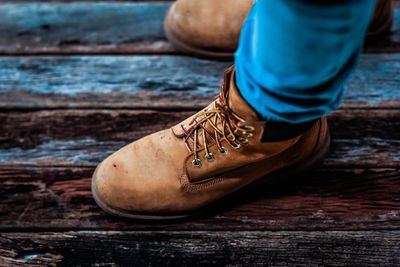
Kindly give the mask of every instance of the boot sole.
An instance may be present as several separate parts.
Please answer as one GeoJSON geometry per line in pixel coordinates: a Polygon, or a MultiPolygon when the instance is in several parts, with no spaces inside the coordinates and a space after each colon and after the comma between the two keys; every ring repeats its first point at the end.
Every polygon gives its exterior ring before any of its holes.
{"type": "MultiPolygon", "coordinates": [[[[170,43],[177,49],[189,55],[190,55],[206,59],[222,60],[226,61],[234,59],[233,58],[233,52],[226,52],[212,51],[192,46],[189,45],[181,41],[177,38],[174,35],[170,29],[166,18],[164,21],[164,31],[167,38],[170,43]]],[[[167,18],[168,16],[168,12],[166,16],[167,18]]]]}
{"type": "Polygon", "coordinates": [[[93,197],[98,206],[106,212],[117,217],[138,221],[172,221],[170,222],[198,217],[208,211],[212,210],[217,207],[246,190],[253,187],[268,184],[272,184],[279,180],[280,182],[285,181],[292,176],[305,173],[321,165],[326,155],[328,154],[330,145],[330,136],[329,129],[324,140],[318,144],[313,154],[313,158],[302,161],[286,167],[283,169],[277,170],[263,177],[258,179],[246,186],[236,191],[205,207],[197,210],[195,212],[186,214],[162,215],[157,215],[137,214],[116,209],[109,206],[104,202],[103,202],[99,196],[95,182],[97,171],[99,167],[97,167],[93,175],[91,188],[92,190],[93,197]]]}

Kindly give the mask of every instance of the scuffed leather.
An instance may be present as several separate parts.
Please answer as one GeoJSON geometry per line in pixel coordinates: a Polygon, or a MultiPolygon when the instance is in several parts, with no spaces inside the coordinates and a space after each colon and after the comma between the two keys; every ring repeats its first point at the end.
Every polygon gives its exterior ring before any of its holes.
{"type": "Polygon", "coordinates": [[[326,118],[322,118],[309,130],[301,135],[286,141],[271,143],[260,143],[261,138],[265,129],[268,130],[267,122],[259,121],[258,117],[254,110],[243,100],[235,86],[232,68],[226,77],[229,83],[229,95],[228,102],[231,109],[246,120],[248,124],[255,127],[254,136],[238,150],[233,149],[224,139],[221,143],[229,150],[228,155],[224,156],[220,155],[215,144],[210,144],[210,149],[215,156],[215,162],[209,162],[204,159],[204,148],[199,150],[199,155],[202,161],[202,168],[197,168],[192,165],[193,153],[189,152],[185,145],[180,123],[173,127],[145,137],[124,147],[107,158],[99,165],[94,182],[98,193],[103,202],[115,209],[141,214],[174,214],[189,213],[208,205],[229,194],[272,172],[308,158],[313,152],[319,141],[324,139],[328,132],[328,128],[326,118]]]}

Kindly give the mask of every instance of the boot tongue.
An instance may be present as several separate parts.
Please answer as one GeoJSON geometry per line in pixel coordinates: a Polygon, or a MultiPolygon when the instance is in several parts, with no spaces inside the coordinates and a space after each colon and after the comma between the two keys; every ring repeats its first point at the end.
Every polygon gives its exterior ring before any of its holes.
{"type": "Polygon", "coordinates": [[[237,88],[236,86],[234,77],[235,77],[234,73],[235,73],[233,68],[229,76],[229,80],[225,82],[229,82],[228,103],[229,108],[236,114],[240,116],[242,118],[247,121],[259,121],[260,119],[258,115],[254,109],[250,107],[248,103],[244,100],[237,88]]]}
{"type": "MultiPolygon", "coordinates": [[[[258,114],[252,109],[242,97],[236,87],[234,79],[234,66],[225,71],[224,83],[228,86],[224,86],[221,90],[220,94],[224,95],[224,103],[227,103],[229,109],[233,111],[237,115],[246,121],[260,121],[258,114]]],[[[185,136],[185,132],[182,128],[182,125],[186,125],[186,129],[190,123],[195,118],[197,114],[196,114],[171,128],[176,136],[181,137],[185,136]]],[[[214,101],[205,109],[210,109],[214,108],[214,101]]],[[[209,128],[210,132],[213,132],[213,128],[209,128]]]]}

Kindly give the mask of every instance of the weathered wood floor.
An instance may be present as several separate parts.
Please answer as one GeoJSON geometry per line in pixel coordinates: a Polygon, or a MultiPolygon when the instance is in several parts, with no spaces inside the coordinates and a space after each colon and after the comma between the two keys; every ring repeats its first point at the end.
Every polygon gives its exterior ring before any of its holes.
{"type": "Polygon", "coordinates": [[[348,86],[343,107],[330,116],[333,138],[332,151],[323,166],[304,177],[295,177],[292,184],[279,184],[250,191],[234,202],[194,221],[162,225],[133,223],[108,216],[95,205],[90,193],[90,178],[95,166],[100,160],[126,143],[178,122],[206,104],[217,92],[223,69],[231,63],[193,59],[177,53],[166,41],[162,29],[163,15],[171,2],[58,2],[50,1],[0,1],[0,266],[45,266],[50,265],[73,266],[203,266],[207,265],[224,266],[400,266],[400,6],[398,6],[393,34],[367,45],[359,67],[348,86]]]}

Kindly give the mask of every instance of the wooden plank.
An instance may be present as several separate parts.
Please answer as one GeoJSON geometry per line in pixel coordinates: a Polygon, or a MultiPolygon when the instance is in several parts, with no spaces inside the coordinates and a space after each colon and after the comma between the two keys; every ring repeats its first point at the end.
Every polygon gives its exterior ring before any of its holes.
{"type": "Polygon", "coordinates": [[[0,169],[0,231],[29,231],[90,230],[230,230],[344,230],[381,229],[400,230],[400,199],[398,194],[400,187],[400,173],[398,168],[354,169],[324,167],[305,175],[293,178],[290,183],[286,182],[250,189],[231,201],[191,221],[162,224],[136,223],[112,217],[100,210],[92,198],[90,190],[90,179],[95,167],[69,166],[8,166],[2,165],[0,169]]]}
{"type": "MultiPolygon", "coordinates": [[[[49,140],[60,140],[91,139],[97,141],[104,141],[129,142],[151,133],[174,125],[195,113],[195,111],[168,111],[146,110],[120,110],[57,110],[25,111],[21,112],[17,111],[0,112],[0,123],[2,127],[0,133],[0,149],[19,147],[25,149],[33,148],[49,140]]],[[[389,140],[400,139],[400,131],[396,131],[400,126],[400,109],[379,109],[373,110],[355,109],[351,110],[340,109],[329,116],[329,121],[334,139],[346,139],[377,138],[389,140]]]]}
{"type": "MultiPolygon", "coordinates": [[[[5,162],[14,164],[45,165],[51,164],[62,165],[80,164],[86,166],[91,166],[95,165],[110,154],[128,143],[121,141],[98,141],[91,139],[75,139],[73,140],[54,140],[48,141],[29,149],[14,148],[4,149],[0,149],[0,164],[5,162]]],[[[326,165],[330,166],[355,167],[363,166],[368,167],[372,166],[393,167],[400,165],[400,144],[399,140],[391,140],[376,138],[364,138],[359,140],[351,139],[334,139],[332,142],[332,148],[330,157],[326,159],[326,165]]]]}
{"type": "MultiPolygon", "coordinates": [[[[40,109],[63,108],[115,108],[138,109],[142,108],[163,109],[198,109],[203,107],[217,94],[222,78],[223,69],[231,64],[226,63],[174,56],[95,56],[51,57],[0,57],[0,64],[0,98],[0,109],[40,109]]],[[[400,94],[398,89],[400,65],[400,54],[363,55],[360,66],[347,86],[343,107],[349,108],[400,108],[400,94]]]]}
{"type": "MultiPolygon", "coordinates": [[[[166,41],[162,28],[163,19],[170,2],[144,3],[138,3],[125,1],[119,2],[88,2],[74,1],[66,3],[61,3],[57,1],[46,3],[42,1],[21,1],[17,3],[0,3],[0,15],[2,19],[0,25],[0,54],[100,54],[127,54],[145,53],[177,54],[176,50],[166,41]]],[[[400,52],[400,11],[397,7],[393,33],[367,45],[367,52],[400,52]]]]}
{"type": "MultiPolygon", "coordinates": [[[[102,159],[125,144],[150,133],[167,127],[177,123],[192,114],[192,112],[124,111],[108,111],[63,110],[59,111],[43,111],[22,113],[16,112],[0,113],[0,123],[3,127],[0,137],[0,162],[12,162],[16,164],[39,164],[56,161],[60,164],[71,164],[78,163],[93,166],[102,159]]],[[[400,162],[400,138],[399,134],[400,116],[399,110],[370,111],[340,111],[331,117],[333,137],[332,152],[326,163],[330,165],[351,166],[371,166],[390,167],[397,166],[400,162]],[[359,134],[360,129],[364,129],[359,134]]]]}
{"type": "Polygon", "coordinates": [[[104,53],[176,53],[165,40],[163,29],[163,18],[170,4],[166,2],[148,3],[110,2],[91,3],[83,2],[61,3],[31,3],[0,3],[0,15],[2,19],[0,23],[0,54],[39,54],[104,53]]]}
{"type": "Polygon", "coordinates": [[[137,225],[107,216],[95,205],[90,192],[90,178],[97,163],[105,157],[126,143],[141,137],[151,132],[173,124],[191,114],[191,112],[170,112],[130,110],[55,110],[48,111],[0,113],[0,125],[5,126],[0,133],[0,197],[0,219],[0,230],[37,229],[146,229],[252,229],[286,230],[301,229],[400,229],[400,199],[398,193],[400,189],[400,145],[399,138],[400,110],[339,110],[331,116],[333,139],[332,152],[322,167],[310,174],[298,177],[290,183],[278,184],[249,191],[228,206],[199,220],[183,224],[161,225],[137,225]]]}
{"type": "MultiPolygon", "coordinates": [[[[11,0],[0,0],[0,3],[61,3],[71,3],[78,2],[76,3],[83,2],[89,3],[96,2],[106,2],[121,3],[125,2],[129,3],[136,2],[142,3],[145,2],[172,2],[176,0],[127,0],[106,0],[108,1],[102,0],[11,0]]],[[[393,0],[396,1],[400,1],[398,0],[393,0]]]]}
{"type": "Polygon", "coordinates": [[[399,266],[400,258],[398,252],[400,248],[400,231],[365,231],[343,232],[330,231],[326,232],[259,232],[255,231],[241,232],[160,232],[85,232],[45,233],[0,233],[0,261],[9,266],[20,266],[25,263],[35,266],[46,266],[59,264],[63,266],[79,266],[83,263],[89,266],[168,266],[172,265],[189,266],[263,266],[267,264],[273,266],[399,266]]]}

